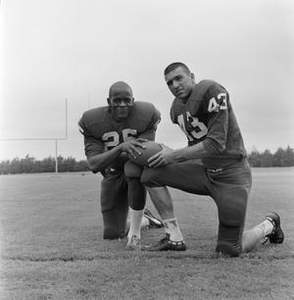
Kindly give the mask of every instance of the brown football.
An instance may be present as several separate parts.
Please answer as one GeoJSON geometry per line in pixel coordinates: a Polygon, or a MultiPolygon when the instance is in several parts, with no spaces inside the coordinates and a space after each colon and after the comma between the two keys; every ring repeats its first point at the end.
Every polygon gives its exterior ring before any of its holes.
{"type": "Polygon", "coordinates": [[[138,146],[138,149],[141,153],[141,155],[136,155],[136,153],[134,153],[136,156],[136,158],[132,157],[134,156],[129,155],[129,159],[139,166],[147,166],[148,164],[147,160],[152,156],[162,150],[162,146],[158,143],[153,141],[145,141],[147,142],[142,142],[142,145],[146,147],[144,148],[139,148],[138,146]]]}

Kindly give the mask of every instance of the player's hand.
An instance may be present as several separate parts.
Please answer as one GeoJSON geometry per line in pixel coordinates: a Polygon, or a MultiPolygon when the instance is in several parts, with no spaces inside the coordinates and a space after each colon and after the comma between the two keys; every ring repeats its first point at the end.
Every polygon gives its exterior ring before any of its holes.
{"type": "Polygon", "coordinates": [[[148,159],[148,166],[154,168],[160,167],[166,165],[173,163],[175,161],[173,153],[173,150],[167,146],[163,144],[160,145],[164,148],[162,150],[154,155],[148,159]]]}
{"type": "Polygon", "coordinates": [[[135,159],[136,157],[136,155],[141,155],[140,148],[144,148],[146,147],[142,145],[142,142],[146,141],[148,141],[142,138],[137,138],[139,139],[130,139],[120,144],[120,145],[122,152],[122,153],[133,156],[135,159]]]}
{"type": "Polygon", "coordinates": [[[142,138],[138,138],[135,140],[141,143],[146,142],[148,142],[148,139],[142,138]]]}

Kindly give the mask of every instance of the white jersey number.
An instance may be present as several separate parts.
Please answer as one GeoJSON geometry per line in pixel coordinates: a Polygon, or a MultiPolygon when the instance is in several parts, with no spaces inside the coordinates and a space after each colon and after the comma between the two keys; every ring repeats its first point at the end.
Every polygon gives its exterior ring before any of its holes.
{"type": "Polygon", "coordinates": [[[208,130],[204,123],[199,121],[197,117],[192,117],[190,113],[188,111],[186,117],[186,122],[189,122],[192,126],[194,130],[188,132],[185,125],[184,115],[182,114],[178,116],[177,120],[179,125],[182,130],[186,135],[189,141],[193,141],[195,139],[199,139],[206,135],[208,130]]]}
{"type": "MultiPolygon", "coordinates": [[[[117,146],[120,142],[120,140],[119,133],[115,131],[105,133],[102,137],[102,140],[104,143],[106,150],[108,150],[113,147],[117,146]]],[[[137,133],[137,130],[128,128],[122,130],[122,135],[123,141],[127,141],[130,137],[136,137],[137,133]]]]}
{"type": "Polygon", "coordinates": [[[226,110],[227,108],[227,97],[226,93],[221,93],[216,96],[217,100],[214,97],[209,100],[208,111],[208,112],[212,112],[214,111],[218,112],[220,110],[226,110]],[[218,99],[220,103],[220,105],[217,101],[218,99]]]}

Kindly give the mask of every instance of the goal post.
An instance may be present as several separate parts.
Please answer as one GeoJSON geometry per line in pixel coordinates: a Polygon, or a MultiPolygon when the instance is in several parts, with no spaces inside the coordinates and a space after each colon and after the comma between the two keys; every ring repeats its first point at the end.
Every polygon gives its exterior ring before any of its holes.
{"type": "Polygon", "coordinates": [[[65,132],[63,137],[57,137],[49,138],[45,137],[35,138],[0,138],[0,141],[54,141],[55,143],[55,173],[58,173],[58,141],[63,140],[67,140],[68,138],[68,100],[66,97],[65,102],[65,132]]]}

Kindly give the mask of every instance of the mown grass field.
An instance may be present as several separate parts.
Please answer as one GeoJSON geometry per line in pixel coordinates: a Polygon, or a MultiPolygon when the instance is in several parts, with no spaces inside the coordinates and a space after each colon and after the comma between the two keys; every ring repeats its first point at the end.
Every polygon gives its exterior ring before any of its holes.
{"type": "MultiPolygon", "coordinates": [[[[100,176],[86,173],[17,175],[9,176],[0,176],[0,238],[1,243],[0,288],[0,299],[151,299],[294,299],[294,168],[281,169],[253,169],[254,184],[248,208],[246,229],[263,220],[268,211],[274,210],[280,213],[286,237],[284,244],[276,246],[262,245],[250,254],[235,258],[217,258],[214,252],[217,228],[217,212],[213,201],[207,197],[192,195],[175,190],[171,190],[174,200],[175,210],[189,249],[180,253],[137,253],[125,251],[125,241],[102,241],[102,223],[99,200],[100,176]]],[[[142,232],[143,243],[149,244],[164,236],[163,228],[142,232]]],[[[155,213],[152,203],[148,199],[147,206],[155,213]]]]}

